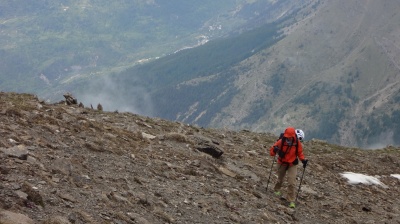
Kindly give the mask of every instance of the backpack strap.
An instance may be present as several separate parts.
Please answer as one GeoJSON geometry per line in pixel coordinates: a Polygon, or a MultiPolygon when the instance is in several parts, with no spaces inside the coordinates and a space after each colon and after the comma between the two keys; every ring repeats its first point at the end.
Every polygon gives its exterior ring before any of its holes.
{"type": "Polygon", "coordinates": [[[280,133],[280,135],[278,139],[276,140],[278,141],[282,139],[283,139],[283,137],[284,133],[280,133]]]}
{"type": "MultiPolygon", "coordinates": [[[[288,148],[284,153],[282,157],[283,158],[285,157],[286,153],[290,150],[293,145],[293,140],[289,146],[288,144],[288,148]]],[[[282,137],[281,142],[281,150],[283,150],[284,143],[285,143],[287,138],[286,137],[282,137]]],[[[296,146],[296,151],[297,149],[297,144],[296,146]]],[[[296,152],[297,154],[297,151],[296,152]]]]}

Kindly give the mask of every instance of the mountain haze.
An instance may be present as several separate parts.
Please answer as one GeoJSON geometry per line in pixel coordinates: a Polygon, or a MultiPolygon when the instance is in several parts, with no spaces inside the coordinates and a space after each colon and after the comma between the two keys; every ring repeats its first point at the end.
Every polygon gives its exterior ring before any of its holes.
{"type": "MultiPolygon", "coordinates": [[[[126,71],[117,76],[117,83],[127,83],[126,87],[142,86],[153,104],[152,115],[203,126],[222,127],[237,129],[249,129],[255,131],[272,131],[279,134],[288,124],[305,129],[307,137],[323,139],[344,145],[367,147],[375,147],[380,144],[400,144],[400,140],[394,134],[400,130],[399,89],[399,38],[400,28],[398,24],[400,4],[396,1],[387,1],[383,3],[374,1],[316,1],[311,3],[303,2],[302,6],[276,21],[225,39],[212,41],[200,47],[175,54],[138,68],[126,71]],[[212,60],[203,65],[203,60],[212,60]]],[[[128,96],[136,95],[126,91],[128,96]]]]}
{"type": "Polygon", "coordinates": [[[250,29],[261,21],[270,20],[279,16],[286,7],[267,13],[271,1],[226,0],[216,1],[207,0],[203,1],[180,1],[174,0],[168,1],[140,0],[111,2],[103,0],[96,1],[90,0],[80,1],[76,0],[56,1],[40,0],[28,3],[20,0],[14,1],[1,1],[0,6],[0,39],[1,43],[0,52],[0,87],[3,91],[32,92],[54,101],[67,90],[71,90],[83,85],[84,80],[93,77],[97,78],[112,73],[118,72],[141,63],[153,60],[180,50],[194,47],[203,44],[212,39],[234,33],[240,30],[250,29]]]}
{"type": "MultiPolygon", "coordinates": [[[[170,54],[181,49],[193,47],[203,44],[209,40],[229,33],[246,25],[249,29],[248,20],[256,21],[261,16],[251,15],[246,10],[254,4],[260,5],[259,1],[253,1],[251,5],[247,0],[197,1],[153,1],[143,0],[111,2],[102,0],[98,1],[89,0],[81,1],[76,0],[58,1],[39,0],[28,3],[24,1],[1,1],[0,6],[0,55],[2,59],[0,63],[0,86],[3,91],[32,92],[55,101],[54,95],[60,96],[64,92],[59,89],[70,90],[82,84],[81,80],[95,76],[97,77],[120,71],[137,64],[170,54]]],[[[262,17],[274,16],[262,13],[262,17]]]]}

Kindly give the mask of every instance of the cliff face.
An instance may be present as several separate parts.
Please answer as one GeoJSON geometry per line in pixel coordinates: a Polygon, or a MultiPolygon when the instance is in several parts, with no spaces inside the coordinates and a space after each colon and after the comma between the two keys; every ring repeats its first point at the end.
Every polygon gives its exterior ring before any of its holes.
{"type": "Polygon", "coordinates": [[[267,183],[273,159],[266,153],[277,137],[273,134],[199,128],[181,123],[140,116],[131,113],[105,112],[62,102],[55,104],[46,104],[31,94],[0,93],[0,223],[203,223],[365,223],[369,222],[390,223],[400,222],[399,180],[393,175],[400,170],[400,148],[389,147],[379,150],[362,150],[355,148],[346,148],[313,139],[304,143],[304,152],[310,163],[305,170],[299,165],[297,185],[302,180],[296,210],[288,208],[285,200],[274,197],[272,189],[277,177],[273,171],[267,190],[267,183]],[[362,184],[350,185],[343,176],[343,172],[352,172],[379,177],[380,184],[362,184]]]}

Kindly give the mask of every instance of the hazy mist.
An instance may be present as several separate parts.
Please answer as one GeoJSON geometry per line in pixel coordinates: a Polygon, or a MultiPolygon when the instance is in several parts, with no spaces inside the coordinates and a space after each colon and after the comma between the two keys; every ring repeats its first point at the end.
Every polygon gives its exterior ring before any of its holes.
{"type": "Polygon", "coordinates": [[[84,93],[79,96],[79,100],[87,107],[91,105],[96,109],[98,104],[102,105],[104,111],[110,111],[129,112],[148,116],[152,116],[153,112],[153,104],[151,98],[147,92],[144,88],[137,85],[133,86],[126,87],[126,85],[122,85],[118,82],[109,77],[104,77],[94,82],[89,84],[90,86],[86,87],[84,93]]]}

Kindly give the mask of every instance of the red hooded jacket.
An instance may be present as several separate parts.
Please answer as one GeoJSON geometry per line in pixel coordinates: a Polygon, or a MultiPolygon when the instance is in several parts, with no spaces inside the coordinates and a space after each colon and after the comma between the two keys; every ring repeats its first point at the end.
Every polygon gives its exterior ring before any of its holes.
{"type": "Polygon", "coordinates": [[[284,139],[280,139],[270,148],[270,155],[275,157],[276,153],[274,151],[274,147],[276,146],[284,153],[284,157],[283,158],[279,157],[278,159],[278,163],[283,165],[288,164],[292,166],[297,157],[302,161],[306,158],[305,157],[303,153],[303,149],[302,144],[300,141],[296,141],[296,136],[295,129],[292,127],[287,127],[284,133],[284,139]],[[284,140],[285,139],[292,140],[292,143],[289,143],[284,140]],[[296,154],[296,144],[298,144],[297,149],[297,156],[296,154]],[[284,141],[283,146],[282,145],[282,141],[284,141]]]}

